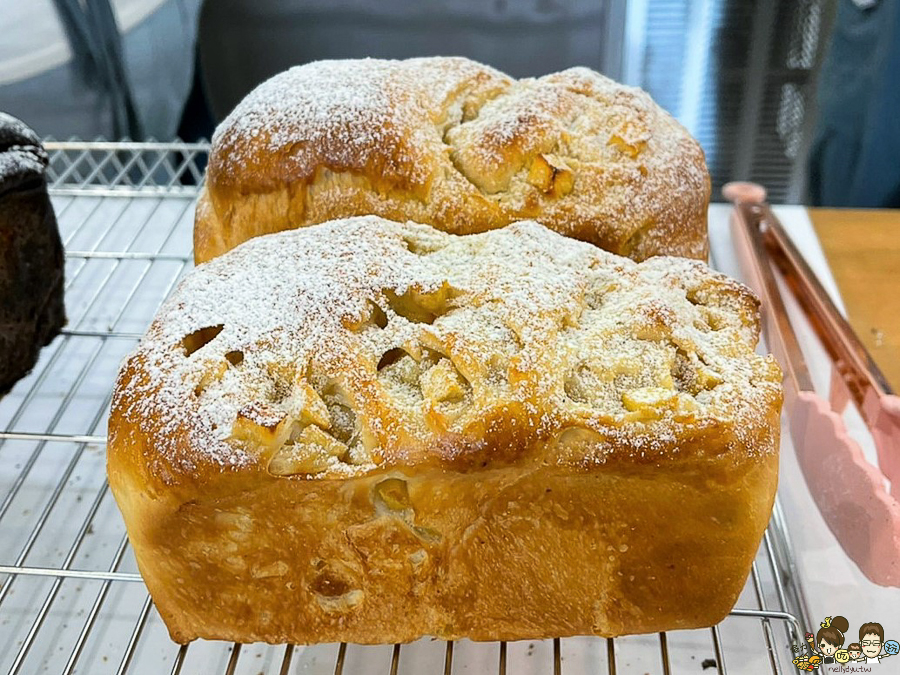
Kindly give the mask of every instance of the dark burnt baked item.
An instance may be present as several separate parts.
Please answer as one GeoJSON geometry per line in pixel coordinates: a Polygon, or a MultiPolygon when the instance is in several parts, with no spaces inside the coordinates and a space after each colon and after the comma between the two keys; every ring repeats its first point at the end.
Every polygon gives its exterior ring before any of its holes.
{"type": "Polygon", "coordinates": [[[240,103],[214,133],[204,190],[196,212],[194,240],[196,262],[207,261],[251,237],[343,217],[372,214],[393,220],[426,223],[450,233],[465,234],[498,228],[518,220],[533,219],[556,231],[639,261],[657,254],[707,259],[707,218],[710,184],[702,149],[689,133],[642,90],[622,85],[586,68],[576,68],[534,79],[515,80],[494,69],[463,58],[434,57],[400,61],[370,60],[321,61],[290,69],[261,84],[240,103]]]}
{"type": "Polygon", "coordinates": [[[192,271],[168,300],[117,378],[109,425],[108,474],[144,579],[173,638],[182,643],[199,637],[250,642],[406,642],[424,635],[482,640],[635,633],[713,625],[726,616],[743,586],[772,508],[778,469],[780,372],[772,357],[757,356],[758,302],[748,289],[695,261],[659,256],[639,264],[527,221],[467,237],[368,216],[259,237],[192,271]]]}
{"type": "Polygon", "coordinates": [[[45,174],[48,159],[37,135],[18,119],[0,112],[0,394],[5,393],[34,366],[41,348],[55,337],[66,322],[63,299],[64,257],[55,215],[47,193],[45,174]]]}

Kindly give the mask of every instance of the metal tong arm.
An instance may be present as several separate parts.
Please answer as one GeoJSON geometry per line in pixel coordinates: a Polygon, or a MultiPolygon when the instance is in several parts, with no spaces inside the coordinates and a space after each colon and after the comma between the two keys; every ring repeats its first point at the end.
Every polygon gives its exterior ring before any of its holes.
{"type": "Polygon", "coordinates": [[[788,408],[792,406],[797,395],[803,391],[815,391],[806,361],[792,326],[772,269],[767,261],[768,257],[758,224],[763,214],[759,199],[765,197],[765,193],[753,191],[749,184],[729,184],[723,191],[726,197],[735,203],[735,212],[733,219],[733,234],[736,240],[736,251],[749,284],[760,295],[763,305],[761,316],[763,333],[768,347],[782,367],[788,408]]]}
{"type": "Polygon", "coordinates": [[[782,366],[785,378],[785,400],[796,457],[807,484],[823,518],[846,553],[869,579],[878,584],[900,586],[900,503],[885,491],[884,478],[897,476],[896,453],[884,451],[895,446],[900,435],[891,404],[897,402],[897,396],[871,397],[882,411],[879,424],[872,428],[883,473],[867,461],[858,443],[848,434],[842,418],[827,401],[815,393],[806,363],[784,305],[759,224],[766,213],[764,188],[757,185],[740,183],[726,185],[722,193],[736,205],[732,220],[735,247],[748,282],[763,299],[762,318],[767,344],[782,366]]]}
{"type": "MultiPolygon", "coordinates": [[[[749,234],[754,240],[755,257],[766,270],[767,300],[779,320],[780,333],[789,346],[797,341],[785,329],[786,316],[780,297],[772,298],[771,287],[777,290],[768,260],[772,261],[779,269],[833,362],[831,401],[835,412],[843,411],[848,396],[855,404],[873,437],[881,470],[891,482],[893,494],[900,494],[900,398],[892,394],[891,387],[852,328],[837,307],[764,199],[764,190],[760,187],[733,183],[729,189],[731,194],[739,194],[751,201],[738,203],[736,207],[750,212],[756,222],[748,222],[749,234]],[[766,249],[760,257],[759,241],[763,242],[766,249]]],[[[796,360],[788,355],[794,365],[796,360]]]]}
{"type": "MultiPolygon", "coordinates": [[[[869,395],[883,396],[892,392],[885,378],[845,318],[838,310],[816,276],[789,237],[780,222],[774,216],[767,204],[763,204],[760,224],[764,240],[772,257],[823,343],[855,402],[865,418],[864,402],[869,395]]],[[[867,424],[872,425],[876,420],[866,419],[867,424]]]]}

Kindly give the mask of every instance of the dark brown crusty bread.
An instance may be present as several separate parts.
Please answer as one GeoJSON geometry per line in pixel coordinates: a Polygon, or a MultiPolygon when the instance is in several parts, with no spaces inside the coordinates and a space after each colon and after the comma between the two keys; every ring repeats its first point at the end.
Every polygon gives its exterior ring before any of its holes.
{"type": "Polygon", "coordinates": [[[647,632],[714,625],[732,608],[746,578],[771,511],[778,467],[780,372],[773,359],[754,353],[759,330],[756,298],[744,287],[695,261],[660,256],[638,264],[528,222],[466,237],[371,216],[347,219],[253,239],[192,271],[166,303],[118,376],[109,424],[108,474],[144,579],[175,641],[200,637],[251,642],[404,642],[426,635],[483,640],[647,632]]]}
{"type": "Polygon", "coordinates": [[[0,111],[0,393],[4,393],[34,366],[41,348],[54,338],[65,323],[63,296],[64,263],[63,252],[54,212],[48,196],[45,175],[47,156],[36,134],[19,120],[0,111]]]}
{"type": "Polygon", "coordinates": [[[534,219],[556,231],[638,260],[661,254],[705,259],[708,251],[706,222],[710,185],[702,149],[689,133],[639,89],[623,86],[586,68],[576,68],[534,79],[515,80],[494,69],[463,58],[420,58],[403,61],[365,60],[324,61],[293,68],[266,81],[244,99],[216,130],[195,222],[195,256],[198,263],[211,259],[251,237],[343,217],[372,214],[394,220],[426,223],[450,233],[465,234],[498,228],[517,220],[534,219]]]}

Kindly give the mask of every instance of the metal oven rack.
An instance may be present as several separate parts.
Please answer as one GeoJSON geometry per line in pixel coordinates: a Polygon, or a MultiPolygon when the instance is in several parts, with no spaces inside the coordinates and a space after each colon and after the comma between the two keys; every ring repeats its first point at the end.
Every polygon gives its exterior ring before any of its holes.
{"type": "MultiPolygon", "coordinates": [[[[579,638],[501,643],[419,641],[413,644],[372,647],[353,645],[280,646],[232,644],[200,641],[182,647],[170,641],[137,571],[120,517],[105,480],[105,431],[112,384],[121,359],[133,348],[161,302],[190,267],[193,208],[208,150],[203,144],[49,142],[51,191],[66,249],[66,301],[69,325],[43,352],[37,367],[0,402],[0,673],[101,674],[145,673],[204,674],[314,673],[359,674],[553,673],[557,675],[636,673],[791,673],[792,646],[804,644],[802,627],[809,626],[783,517],[778,505],[737,608],[723,623],[710,629],[608,639],[579,638]]],[[[716,570],[710,569],[709,584],[716,584],[716,570]]]]}

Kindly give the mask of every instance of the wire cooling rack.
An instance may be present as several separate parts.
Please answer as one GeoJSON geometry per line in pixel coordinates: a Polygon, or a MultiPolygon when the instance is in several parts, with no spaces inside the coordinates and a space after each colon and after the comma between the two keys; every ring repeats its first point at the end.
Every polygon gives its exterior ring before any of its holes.
{"type": "MultiPolygon", "coordinates": [[[[582,675],[717,673],[779,674],[794,671],[792,647],[804,644],[801,626],[809,626],[786,527],[778,504],[736,609],[719,625],[709,629],[607,639],[580,638],[502,643],[420,641],[406,645],[365,646],[338,644],[307,646],[246,645],[200,641],[182,647],[171,642],[141,580],[121,520],[105,478],[105,433],[112,386],[120,361],[134,347],[159,305],[191,266],[193,207],[209,148],[203,144],[75,143],[49,143],[51,192],[66,250],[66,302],[69,322],[62,334],[43,350],[37,367],[0,401],[0,603],[0,673],[105,674],[267,674],[271,673],[428,675],[472,673],[582,675]]],[[[716,570],[710,568],[708,584],[716,585],[716,570]]]]}

